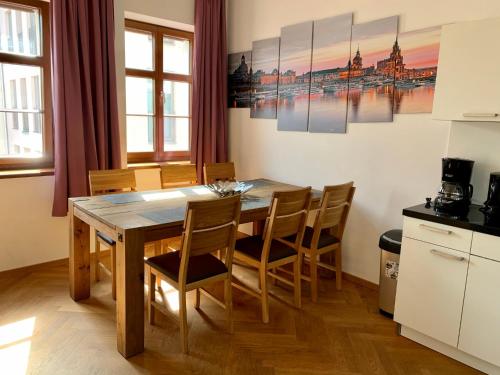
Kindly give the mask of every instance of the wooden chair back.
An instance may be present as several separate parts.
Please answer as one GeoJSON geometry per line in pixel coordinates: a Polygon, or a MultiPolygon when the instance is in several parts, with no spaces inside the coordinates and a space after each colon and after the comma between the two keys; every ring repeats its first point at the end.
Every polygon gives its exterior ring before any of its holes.
{"type": "Polygon", "coordinates": [[[91,196],[128,191],[136,191],[136,179],[134,170],[126,169],[113,169],[111,170],[99,170],[89,171],[89,180],[90,192],[91,196]]]}
{"type": "Polygon", "coordinates": [[[267,261],[272,240],[286,237],[296,235],[295,247],[298,251],[302,241],[312,198],[311,187],[292,191],[274,192],[268,218],[267,217],[263,235],[264,239],[263,259],[267,261]]]}
{"type": "Polygon", "coordinates": [[[196,165],[192,164],[169,164],[161,166],[160,176],[161,174],[161,184],[162,188],[171,188],[195,185],[197,184],[197,176],[196,165]]]}
{"type": "Polygon", "coordinates": [[[352,181],[343,185],[325,186],[320,207],[316,217],[314,225],[315,234],[318,239],[321,230],[329,228],[338,239],[342,239],[345,227],[355,191],[355,188],[352,181]]]}
{"type": "Polygon", "coordinates": [[[236,179],[235,172],[235,167],[233,162],[228,162],[224,163],[204,163],[204,176],[205,184],[209,184],[213,183],[217,181],[233,181],[236,179]]]}
{"type": "Polygon", "coordinates": [[[186,278],[189,257],[198,256],[213,252],[220,250],[226,249],[225,265],[231,273],[232,260],[234,249],[241,208],[240,195],[230,197],[212,200],[196,201],[187,202],[187,210],[181,242],[181,259],[180,281],[186,278]]]}

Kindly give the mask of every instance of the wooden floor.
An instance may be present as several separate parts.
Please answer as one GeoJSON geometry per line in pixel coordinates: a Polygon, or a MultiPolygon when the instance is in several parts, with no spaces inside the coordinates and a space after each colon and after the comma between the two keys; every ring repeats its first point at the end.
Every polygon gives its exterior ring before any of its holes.
{"type": "MultiPolygon", "coordinates": [[[[114,309],[109,278],[104,275],[102,281],[92,287],[92,298],[82,303],[76,303],[69,298],[67,265],[57,263],[26,272],[0,275],[0,358],[8,358],[21,373],[38,374],[221,374],[255,375],[322,374],[454,374],[475,374],[475,370],[397,335],[395,324],[378,313],[376,292],[345,281],[342,292],[336,292],[334,279],[322,279],[318,304],[310,303],[308,288],[303,287],[303,309],[299,311],[271,298],[270,324],[261,324],[258,301],[234,290],[235,333],[231,336],[225,332],[224,311],[203,296],[199,312],[192,307],[192,295],[188,311],[190,356],[184,356],[180,351],[178,327],[174,319],[157,314],[157,326],[151,327],[146,323],[145,352],[126,361],[116,350],[114,309]],[[14,337],[12,343],[1,337],[10,328],[24,337],[14,337]],[[26,352],[14,360],[10,353],[23,344],[26,352]],[[21,335],[23,325],[28,325],[28,334],[21,335]]],[[[255,280],[251,272],[236,265],[234,272],[249,281],[255,280]]],[[[280,286],[271,286],[276,295],[289,298],[292,294],[280,286]]],[[[15,367],[5,372],[5,362],[0,365],[0,374],[14,374],[15,367]]],[[[175,309],[176,296],[174,292],[168,295],[175,309]]]]}

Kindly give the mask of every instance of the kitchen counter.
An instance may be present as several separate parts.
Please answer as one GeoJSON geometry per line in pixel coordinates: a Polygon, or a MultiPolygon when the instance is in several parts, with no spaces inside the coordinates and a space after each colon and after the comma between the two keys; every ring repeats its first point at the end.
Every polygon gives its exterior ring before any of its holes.
{"type": "Polygon", "coordinates": [[[486,216],[480,209],[483,206],[477,205],[471,205],[468,214],[462,218],[458,218],[448,215],[436,212],[432,206],[428,206],[425,204],[421,204],[403,210],[403,215],[409,217],[461,228],[500,237],[500,218],[493,219],[486,216]]]}

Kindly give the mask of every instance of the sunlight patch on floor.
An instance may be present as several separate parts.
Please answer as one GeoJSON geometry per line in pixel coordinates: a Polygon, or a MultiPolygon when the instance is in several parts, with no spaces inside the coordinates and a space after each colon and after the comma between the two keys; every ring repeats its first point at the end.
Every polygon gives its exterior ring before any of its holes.
{"type": "Polygon", "coordinates": [[[27,319],[12,323],[0,326],[0,360],[1,372],[10,375],[26,374],[28,368],[31,346],[31,340],[34,330],[36,318],[32,317],[27,319]]]}
{"type": "MultiPolygon", "coordinates": [[[[179,294],[177,290],[169,284],[162,280],[161,283],[161,290],[156,289],[156,295],[155,300],[160,303],[173,312],[179,312],[179,294]]],[[[148,293],[149,285],[145,285],[145,292],[148,293]]]]}
{"type": "Polygon", "coordinates": [[[179,295],[178,291],[167,283],[163,281],[161,281],[161,287],[167,303],[170,310],[176,312],[180,311],[179,310],[179,295]]]}

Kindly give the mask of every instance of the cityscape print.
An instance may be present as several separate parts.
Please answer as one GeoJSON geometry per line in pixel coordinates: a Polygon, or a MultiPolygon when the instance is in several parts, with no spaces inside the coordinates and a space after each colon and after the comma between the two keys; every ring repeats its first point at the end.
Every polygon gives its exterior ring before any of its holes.
{"type": "Polygon", "coordinates": [[[280,49],[280,37],[252,42],[252,68],[251,97],[251,105],[250,118],[256,118],[276,119],[277,115],[277,106],[279,57],[280,49]]]}
{"type": "Polygon", "coordinates": [[[228,108],[250,108],[250,92],[252,72],[251,65],[251,61],[252,51],[245,51],[245,52],[229,54],[228,57],[228,108]]]}
{"type": "Polygon", "coordinates": [[[433,102],[437,72],[439,53],[441,26],[401,33],[398,36],[398,46],[401,57],[398,61],[395,72],[395,84],[394,113],[402,114],[417,113],[428,113],[432,112],[433,102]]]}
{"type": "Polygon", "coordinates": [[[348,122],[355,123],[378,122],[391,122],[393,118],[394,78],[395,68],[400,57],[394,48],[397,44],[398,17],[394,16],[361,24],[357,24],[352,27],[351,52],[351,58],[349,62],[348,122]]]}
{"type": "Polygon", "coordinates": [[[351,13],[317,21],[314,22],[314,32],[309,115],[309,132],[336,133],[346,133],[347,119],[348,78],[352,21],[353,15],[351,13]]]}
{"type": "Polygon", "coordinates": [[[284,27],[280,37],[253,42],[253,51],[229,55],[229,107],[251,108],[251,118],[278,118],[278,131],[304,131],[324,133],[346,133],[347,123],[393,122],[393,114],[430,113],[432,109],[438,66],[441,26],[406,32],[398,34],[398,15],[361,24],[352,24],[352,13],[284,27]]]}
{"type": "Polygon", "coordinates": [[[277,112],[278,124],[278,130],[287,131],[308,131],[309,103],[309,95],[311,71],[311,61],[312,41],[313,23],[312,21],[281,28],[281,34],[279,71],[278,100],[277,112]]]}

